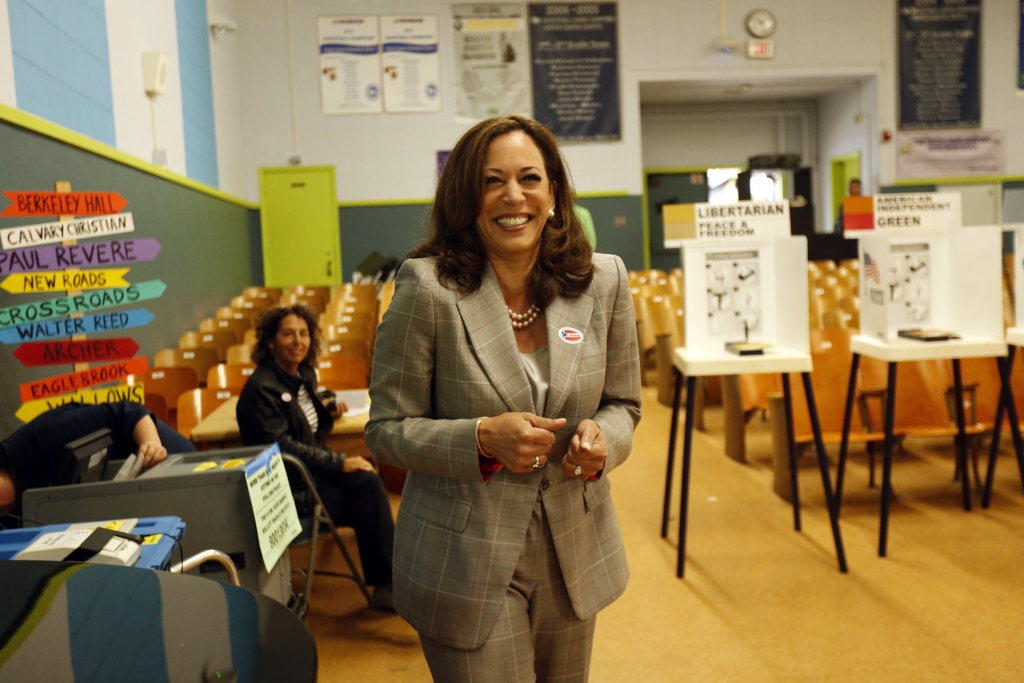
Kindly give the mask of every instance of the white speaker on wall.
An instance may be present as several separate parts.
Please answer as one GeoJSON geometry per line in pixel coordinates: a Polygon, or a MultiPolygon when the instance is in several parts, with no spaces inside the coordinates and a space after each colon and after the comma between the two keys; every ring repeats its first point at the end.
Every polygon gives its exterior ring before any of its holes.
{"type": "Polygon", "coordinates": [[[169,63],[167,56],[160,52],[146,52],[142,54],[144,83],[146,94],[151,97],[165,94],[166,87],[168,79],[169,63]]]}

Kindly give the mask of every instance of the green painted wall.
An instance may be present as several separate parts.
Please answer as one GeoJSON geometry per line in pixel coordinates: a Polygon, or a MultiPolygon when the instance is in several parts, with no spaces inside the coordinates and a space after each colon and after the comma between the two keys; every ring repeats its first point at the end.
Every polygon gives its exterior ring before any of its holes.
{"type": "MultiPolygon", "coordinates": [[[[343,275],[343,281],[349,282],[359,263],[376,250],[386,258],[394,256],[401,261],[427,235],[430,207],[427,203],[406,205],[339,206],[339,216],[343,275]]],[[[619,254],[628,269],[643,269],[642,218],[642,198],[637,196],[581,198],[578,202],[589,210],[594,218],[599,252],[619,254]],[[622,227],[616,227],[617,218],[622,227]]]]}
{"type": "MultiPolygon", "coordinates": [[[[120,192],[129,202],[125,210],[132,212],[136,229],[132,237],[156,237],[163,247],[155,261],[134,265],[127,277],[130,283],[159,278],[168,284],[163,298],[141,304],[157,317],[148,327],[126,330],[115,336],[131,336],[141,345],[141,352],[151,357],[159,348],[176,347],[179,335],[190,329],[197,329],[200,318],[210,316],[246,285],[262,282],[262,266],[259,256],[259,212],[185,187],[0,120],[0,190],[53,190],[55,180],[70,180],[73,190],[104,190],[120,192]]],[[[18,384],[70,371],[72,366],[52,366],[48,368],[26,368],[11,355],[18,345],[0,345],[0,439],[22,425],[13,415],[20,405],[18,384]]],[[[12,295],[0,289],[0,308],[54,295],[12,295]]],[[[0,219],[0,228],[43,222],[51,219],[0,219]]]]}

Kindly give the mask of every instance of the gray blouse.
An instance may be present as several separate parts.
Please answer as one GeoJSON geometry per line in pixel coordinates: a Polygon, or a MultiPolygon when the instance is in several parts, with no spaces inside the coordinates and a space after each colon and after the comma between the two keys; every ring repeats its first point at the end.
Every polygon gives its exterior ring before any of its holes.
{"type": "Polygon", "coordinates": [[[550,379],[550,363],[549,346],[544,346],[530,353],[520,353],[524,363],[528,380],[532,390],[535,407],[537,415],[543,415],[545,408],[550,379]]]}

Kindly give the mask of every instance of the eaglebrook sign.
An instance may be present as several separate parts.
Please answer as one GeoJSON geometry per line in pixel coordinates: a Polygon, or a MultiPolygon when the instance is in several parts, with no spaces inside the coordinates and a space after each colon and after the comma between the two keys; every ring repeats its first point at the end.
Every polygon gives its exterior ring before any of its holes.
{"type": "Polygon", "coordinates": [[[681,240],[696,238],[702,240],[725,240],[789,236],[791,232],[788,201],[768,202],[746,200],[727,204],[714,204],[704,203],[669,205],[663,207],[665,246],[669,248],[681,246],[681,240]]]}

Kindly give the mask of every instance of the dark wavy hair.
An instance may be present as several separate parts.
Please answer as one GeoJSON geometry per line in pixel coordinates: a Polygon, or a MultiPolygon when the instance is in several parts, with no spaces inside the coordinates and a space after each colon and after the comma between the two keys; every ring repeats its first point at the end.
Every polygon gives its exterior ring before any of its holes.
{"type": "Polygon", "coordinates": [[[290,315],[298,316],[307,323],[310,339],[310,345],[308,353],[301,363],[299,367],[315,368],[321,341],[321,334],[316,316],[311,309],[301,303],[289,306],[283,306],[268,308],[260,315],[256,328],[256,342],[251,355],[252,362],[258,365],[274,360],[274,354],[270,344],[276,337],[283,319],[290,315]]]}
{"type": "Polygon", "coordinates": [[[484,166],[489,145],[496,138],[520,130],[534,141],[543,157],[549,182],[553,183],[555,201],[554,216],[549,218],[542,232],[539,256],[527,281],[526,290],[531,301],[541,307],[547,306],[557,294],[574,299],[587,290],[593,277],[592,250],[574,210],[576,196],[568,172],[553,136],[547,128],[533,119],[521,116],[491,118],[474,126],[458,141],[447,160],[439,181],[431,213],[428,239],[409,253],[408,258],[436,257],[439,280],[445,286],[467,294],[480,287],[488,261],[486,249],[475,225],[481,209],[484,180],[484,166]]]}

